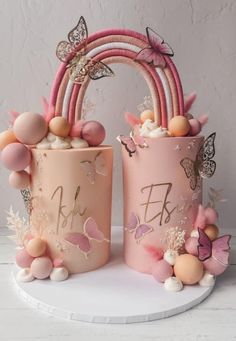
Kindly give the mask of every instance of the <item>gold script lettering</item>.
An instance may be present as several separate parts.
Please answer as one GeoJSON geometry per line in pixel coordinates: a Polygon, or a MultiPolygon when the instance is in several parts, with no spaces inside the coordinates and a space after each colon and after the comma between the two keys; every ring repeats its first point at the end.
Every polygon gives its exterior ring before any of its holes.
{"type": "Polygon", "coordinates": [[[57,222],[57,235],[58,233],[60,228],[64,228],[68,225],[69,219],[70,221],[70,229],[72,228],[73,224],[74,217],[78,214],[82,216],[86,213],[86,208],[82,210],[80,209],[79,200],[80,186],[77,187],[74,198],[73,205],[72,209],[67,213],[65,213],[66,205],[63,204],[63,195],[64,191],[62,186],[58,186],[51,196],[51,200],[53,200],[56,196],[58,192],[59,204],[58,202],[57,222]]]}
{"type": "Polygon", "coordinates": [[[159,218],[159,223],[160,227],[163,223],[167,224],[170,220],[172,213],[175,211],[176,207],[170,209],[169,206],[172,202],[168,201],[168,197],[171,191],[172,187],[172,183],[162,183],[158,184],[152,184],[141,188],[141,193],[148,192],[147,202],[140,204],[145,207],[144,218],[145,223],[149,223],[153,221],[158,218],[159,218]],[[149,215],[149,210],[151,206],[156,205],[156,212],[151,218],[149,215]],[[164,194],[164,198],[160,200],[156,200],[152,198],[155,196],[159,197],[164,194]]]}

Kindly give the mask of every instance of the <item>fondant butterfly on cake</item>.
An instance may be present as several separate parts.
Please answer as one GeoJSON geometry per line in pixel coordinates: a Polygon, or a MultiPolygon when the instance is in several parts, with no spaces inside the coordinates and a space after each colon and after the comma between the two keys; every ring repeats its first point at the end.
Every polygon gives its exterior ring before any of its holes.
{"type": "Polygon", "coordinates": [[[87,177],[88,181],[92,184],[94,184],[95,183],[96,175],[97,174],[104,176],[108,175],[107,174],[107,171],[105,159],[100,151],[95,157],[94,161],[81,161],[81,163],[80,163],[87,177]]]}
{"type": "Polygon", "coordinates": [[[82,84],[86,76],[89,76],[91,79],[96,80],[105,77],[109,77],[114,75],[113,71],[105,64],[99,61],[94,60],[86,56],[87,50],[86,52],[88,33],[87,25],[83,16],[81,16],[78,23],[68,34],[68,41],[63,41],[59,42],[56,50],[56,54],[59,59],[60,60],[65,63],[68,63],[67,66],[70,70],[70,79],[75,83],[82,84]],[[77,49],[80,45],[82,48],[82,52],[77,52],[77,49]]]}
{"type": "Polygon", "coordinates": [[[128,224],[125,226],[125,230],[129,232],[134,234],[134,238],[138,244],[147,234],[148,234],[153,231],[153,229],[150,225],[144,224],[140,224],[140,222],[138,216],[133,212],[132,212],[129,218],[128,224]]]}
{"type": "Polygon", "coordinates": [[[230,247],[229,242],[231,238],[231,236],[229,235],[225,235],[218,238],[213,241],[211,241],[207,235],[202,229],[198,228],[199,236],[199,240],[198,238],[199,243],[198,250],[198,257],[200,261],[204,261],[212,257],[216,260],[223,265],[228,265],[229,253],[230,247]]]}
{"type": "Polygon", "coordinates": [[[102,231],[100,231],[96,222],[92,217],[89,217],[84,223],[83,228],[83,232],[70,232],[64,235],[64,239],[71,244],[78,247],[83,254],[84,254],[87,259],[88,255],[92,250],[91,240],[94,240],[101,243],[102,241],[109,242],[109,239],[105,238],[105,237],[102,231]]]}
{"type": "Polygon", "coordinates": [[[216,168],[216,164],[214,160],[212,160],[215,154],[215,148],[214,144],[216,133],[212,133],[212,134],[208,136],[201,147],[198,152],[195,161],[187,157],[181,160],[180,163],[184,170],[187,177],[190,181],[190,186],[193,191],[200,185],[200,177],[205,178],[209,178],[213,176],[216,168]]]}
{"type": "Polygon", "coordinates": [[[136,59],[138,61],[144,61],[156,67],[159,67],[164,68],[166,65],[165,56],[170,56],[171,58],[174,54],[174,53],[171,47],[165,42],[163,38],[159,36],[156,32],[149,27],[146,27],[146,32],[148,40],[150,46],[143,49],[137,54],[136,59]]]}
{"type": "Polygon", "coordinates": [[[148,146],[146,142],[145,141],[144,137],[143,137],[139,135],[135,135],[132,133],[131,132],[130,136],[119,135],[117,138],[118,141],[124,146],[130,157],[137,151],[137,147],[142,148],[147,148],[148,146]]]}

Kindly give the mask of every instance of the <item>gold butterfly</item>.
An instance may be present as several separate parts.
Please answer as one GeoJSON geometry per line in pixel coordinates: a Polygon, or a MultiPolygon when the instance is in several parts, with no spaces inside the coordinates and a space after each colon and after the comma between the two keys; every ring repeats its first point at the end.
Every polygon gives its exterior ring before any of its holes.
{"type": "Polygon", "coordinates": [[[101,152],[99,152],[96,156],[94,160],[95,161],[83,161],[82,160],[81,165],[90,183],[93,184],[95,183],[96,174],[102,175],[103,176],[107,176],[108,172],[105,160],[101,152]]]}
{"type": "Polygon", "coordinates": [[[216,164],[214,160],[212,160],[215,154],[215,148],[214,144],[216,133],[213,133],[207,137],[203,144],[200,148],[197,154],[195,161],[187,157],[181,160],[180,163],[184,170],[186,175],[190,180],[190,186],[193,191],[200,186],[200,177],[205,178],[209,178],[213,176],[215,172],[216,168],[216,164]]]}
{"type": "Polygon", "coordinates": [[[89,76],[91,79],[96,80],[105,77],[115,76],[114,75],[113,71],[105,64],[99,61],[94,60],[86,57],[86,50],[88,34],[87,24],[86,23],[84,17],[81,16],[78,23],[68,34],[68,41],[62,41],[57,45],[56,54],[60,61],[67,63],[67,66],[70,70],[70,80],[75,83],[79,84],[83,83],[86,76],[89,76]],[[82,52],[77,52],[77,49],[80,45],[82,49],[82,52]]]}

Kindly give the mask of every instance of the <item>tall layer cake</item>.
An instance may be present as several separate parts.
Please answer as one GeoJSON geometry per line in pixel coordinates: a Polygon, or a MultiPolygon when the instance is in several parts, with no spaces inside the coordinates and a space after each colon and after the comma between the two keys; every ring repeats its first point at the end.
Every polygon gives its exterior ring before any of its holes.
{"type": "Polygon", "coordinates": [[[109,29],[89,35],[85,20],[82,16],[77,25],[70,31],[66,40],[59,43],[55,52],[61,63],[53,84],[49,103],[43,98],[44,114],[29,112],[20,113],[12,112],[11,127],[0,135],[1,161],[11,172],[9,179],[10,185],[20,190],[27,209],[28,219],[22,218],[10,208],[7,219],[7,226],[16,232],[19,249],[15,261],[20,268],[16,279],[26,282],[49,278],[53,281],[63,281],[73,274],[95,270],[109,261],[111,236],[112,147],[104,145],[105,129],[100,122],[87,120],[84,116],[83,101],[89,82],[115,75],[109,65],[115,63],[125,63],[139,71],[148,85],[150,93],[139,107],[140,115],[127,112],[124,117],[130,127],[129,136],[119,135],[116,139],[121,143],[124,193],[124,259],[128,266],[138,271],[150,274],[169,291],[180,291],[186,285],[199,284],[205,286],[213,286],[216,277],[226,269],[228,263],[230,235],[219,237],[219,229],[216,225],[218,217],[216,205],[219,200],[219,191],[211,189],[207,205],[202,205],[202,178],[211,177],[215,171],[215,132],[205,139],[200,133],[207,121],[206,115],[195,118],[189,113],[197,95],[191,94],[184,99],[180,78],[172,59],[174,54],[172,48],[150,27],[146,27],[146,35],[126,29],[109,29]]]}

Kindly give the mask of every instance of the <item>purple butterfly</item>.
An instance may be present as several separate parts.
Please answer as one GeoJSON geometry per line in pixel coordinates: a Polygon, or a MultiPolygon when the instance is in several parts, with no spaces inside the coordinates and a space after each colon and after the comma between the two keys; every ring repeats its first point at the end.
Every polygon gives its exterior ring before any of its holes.
{"type": "Polygon", "coordinates": [[[134,213],[132,212],[129,219],[127,226],[126,225],[125,230],[131,233],[134,233],[134,237],[137,243],[139,243],[144,236],[153,231],[153,229],[151,226],[144,224],[140,224],[140,222],[138,216],[134,213]]]}
{"type": "Polygon", "coordinates": [[[150,46],[145,48],[140,51],[136,57],[136,60],[148,62],[146,63],[151,64],[154,65],[152,66],[164,68],[166,64],[166,62],[164,56],[171,56],[175,55],[171,47],[165,42],[163,38],[158,35],[155,31],[148,27],[147,26],[146,30],[148,41],[150,46]]]}
{"type": "Polygon", "coordinates": [[[220,263],[224,265],[228,265],[229,252],[230,248],[229,243],[231,236],[229,235],[225,235],[218,238],[213,241],[211,241],[204,231],[202,229],[198,228],[199,236],[199,240],[198,238],[199,243],[198,248],[198,257],[200,261],[204,261],[212,257],[220,263]]]}

